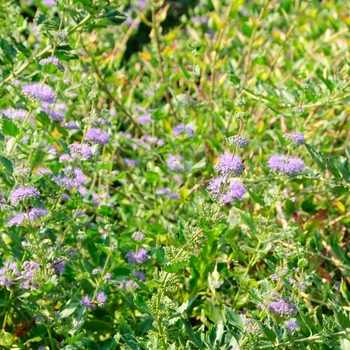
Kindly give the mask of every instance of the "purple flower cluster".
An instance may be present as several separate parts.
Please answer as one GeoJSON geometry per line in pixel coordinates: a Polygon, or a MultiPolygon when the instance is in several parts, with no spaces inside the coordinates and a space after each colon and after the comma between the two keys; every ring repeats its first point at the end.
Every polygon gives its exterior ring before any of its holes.
{"type": "Polygon", "coordinates": [[[159,188],[156,190],[156,194],[159,195],[165,195],[170,199],[179,199],[180,197],[178,193],[172,192],[166,188],[159,188]]]}
{"type": "Polygon", "coordinates": [[[2,111],[2,112],[7,118],[17,120],[24,120],[26,117],[28,113],[28,111],[21,109],[8,108],[2,111]]]}
{"type": "Polygon", "coordinates": [[[286,325],[289,333],[291,333],[296,330],[298,330],[299,326],[298,325],[295,321],[291,320],[288,320],[286,325]]]}
{"type": "Polygon", "coordinates": [[[145,263],[148,259],[147,251],[144,249],[142,248],[135,252],[133,251],[131,251],[125,255],[127,256],[125,256],[129,263],[140,264],[141,264],[145,263]]]}
{"type": "Polygon", "coordinates": [[[179,124],[173,128],[173,136],[177,137],[178,136],[181,134],[182,134],[186,135],[190,137],[194,135],[194,130],[192,126],[188,124],[180,123],[182,124],[179,124]]]}
{"type": "Polygon", "coordinates": [[[128,158],[124,158],[124,160],[125,164],[129,167],[134,167],[138,165],[138,161],[133,159],[128,158]]]}
{"type": "Polygon", "coordinates": [[[283,135],[284,138],[296,145],[300,145],[304,144],[304,138],[303,134],[296,132],[290,132],[292,133],[287,133],[283,135]]]}
{"type": "Polygon", "coordinates": [[[29,261],[25,261],[22,265],[21,286],[22,289],[34,289],[38,288],[38,285],[34,283],[36,273],[37,273],[40,268],[40,265],[31,260],[29,261]]]}
{"type": "Polygon", "coordinates": [[[107,297],[104,292],[99,292],[97,295],[96,300],[97,298],[98,306],[103,307],[106,305],[107,297]]]}
{"type": "Polygon", "coordinates": [[[244,331],[247,332],[253,333],[261,331],[261,327],[260,326],[255,319],[246,317],[246,314],[243,313],[240,315],[243,321],[244,325],[244,331]]]}
{"type": "Polygon", "coordinates": [[[53,90],[50,86],[46,85],[41,86],[43,85],[40,83],[34,83],[30,84],[24,85],[22,89],[24,96],[28,97],[34,100],[40,101],[44,101],[49,103],[53,103],[55,101],[56,97],[56,96],[53,90]]]}
{"type": "Polygon", "coordinates": [[[80,306],[84,306],[89,309],[95,309],[96,307],[96,305],[92,303],[92,302],[88,295],[85,295],[80,302],[80,306]]]}
{"type": "Polygon", "coordinates": [[[151,123],[153,121],[151,117],[151,115],[154,111],[155,110],[148,109],[144,109],[144,108],[139,106],[137,109],[138,109],[139,115],[137,118],[137,122],[141,124],[151,123]]]}
{"type": "Polygon", "coordinates": [[[137,241],[144,241],[145,239],[145,235],[140,231],[136,231],[132,234],[131,238],[137,241]]]}
{"type": "Polygon", "coordinates": [[[277,172],[281,174],[295,175],[301,173],[305,166],[305,164],[300,158],[296,157],[288,157],[284,155],[274,155],[269,158],[268,163],[269,168],[273,172],[277,172]]]}
{"type": "MultiPolygon", "coordinates": [[[[138,288],[138,286],[137,282],[132,279],[129,280],[125,279],[126,280],[122,280],[119,285],[118,288],[121,289],[125,288],[126,290],[130,290],[138,288]]],[[[138,279],[143,282],[146,281],[146,274],[142,271],[135,271],[137,272],[132,272],[132,276],[133,275],[138,279]]]]}
{"type": "Polygon", "coordinates": [[[244,184],[237,180],[228,181],[227,177],[223,176],[219,177],[215,178],[211,181],[207,187],[212,197],[218,200],[220,204],[234,204],[236,199],[242,201],[245,194],[246,194],[246,190],[244,184]]]}
{"type": "Polygon", "coordinates": [[[53,268],[56,275],[56,276],[60,276],[64,270],[64,266],[66,262],[66,260],[58,258],[55,258],[53,262],[49,264],[51,268],[53,268]]]}
{"type": "Polygon", "coordinates": [[[59,70],[63,72],[65,71],[65,67],[64,66],[59,60],[57,57],[48,57],[50,58],[41,59],[39,62],[40,65],[42,66],[47,65],[51,63],[55,65],[59,70]]]}
{"type": "Polygon", "coordinates": [[[21,276],[21,275],[18,270],[17,264],[14,262],[3,262],[3,268],[0,269],[0,286],[8,288],[12,285],[14,278],[14,277],[18,277],[21,276]]]}
{"type": "Polygon", "coordinates": [[[297,309],[296,306],[295,306],[290,303],[290,299],[287,297],[278,301],[269,303],[267,307],[268,310],[282,317],[283,316],[290,316],[297,313],[297,309]]]}
{"type": "Polygon", "coordinates": [[[86,143],[81,144],[73,143],[74,144],[70,144],[68,147],[70,150],[72,159],[87,160],[93,157],[93,154],[88,144],[86,143]]]}
{"type": "Polygon", "coordinates": [[[92,128],[88,130],[85,137],[89,142],[97,144],[107,144],[110,138],[110,135],[106,132],[99,128],[92,128]]]}
{"type": "Polygon", "coordinates": [[[50,103],[46,102],[41,102],[41,107],[45,113],[49,116],[51,121],[54,122],[63,122],[65,118],[65,113],[67,109],[67,105],[64,103],[57,103],[52,107],[51,108],[50,103]]]}
{"type": "Polygon", "coordinates": [[[82,172],[79,168],[75,168],[72,172],[71,167],[67,167],[65,170],[66,177],[61,174],[52,177],[52,180],[56,182],[60,187],[64,187],[69,190],[75,188],[77,188],[85,183],[86,179],[85,175],[82,172]]]}
{"type": "Polygon", "coordinates": [[[175,171],[179,171],[183,170],[182,157],[183,156],[177,155],[173,156],[170,156],[166,161],[166,163],[169,169],[175,171]]]}
{"type": "Polygon", "coordinates": [[[79,130],[79,126],[75,123],[77,122],[71,120],[71,121],[66,122],[63,126],[65,128],[69,130],[79,130]]]}
{"type": "Polygon", "coordinates": [[[31,186],[22,186],[20,187],[19,187],[13,191],[10,200],[12,205],[17,205],[22,201],[28,200],[29,199],[39,197],[40,193],[35,187],[31,186]]]}
{"type": "Polygon", "coordinates": [[[142,147],[149,151],[151,151],[151,145],[155,145],[161,147],[165,145],[165,144],[164,140],[160,138],[154,137],[147,135],[144,136],[140,139],[136,138],[132,138],[132,136],[128,134],[127,133],[126,137],[132,139],[132,140],[134,143],[132,146],[133,150],[137,150],[139,148],[137,147],[142,147]]]}
{"type": "MultiPolygon", "coordinates": [[[[90,299],[88,295],[85,295],[80,302],[80,306],[84,306],[87,308],[92,310],[96,308],[96,302],[94,302],[90,299]]],[[[107,297],[104,292],[99,292],[96,297],[98,306],[103,307],[106,305],[107,297]]]]}
{"type": "Polygon", "coordinates": [[[236,146],[240,148],[243,148],[249,144],[249,140],[246,137],[238,135],[234,135],[236,136],[229,137],[227,140],[228,144],[232,146],[236,146]]]}
{"type": "Polygon", "coordinates": [[[245,168],[239,156],[234,156],[233,157],[231,153],[225,153],[219,157],[218,161],[215,167],[216,170],[222,175],[232,175],[237,176],[241,174],[245,168]]]}

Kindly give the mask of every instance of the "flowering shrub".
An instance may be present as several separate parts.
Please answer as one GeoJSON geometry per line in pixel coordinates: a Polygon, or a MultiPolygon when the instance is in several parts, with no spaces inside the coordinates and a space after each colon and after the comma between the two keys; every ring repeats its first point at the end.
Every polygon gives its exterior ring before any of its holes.
{"type": "Polygon", "coordinates": [[[0,29],[0,219],[2,238],[0,250],[0,347],[6,349],[228,349],[350,349],[350,300],[349,205],[350,161],[348,112],[349,90],[349,7],[346,1],[206,1],[125,1],[12,0],[1,3],[0,29]]]}

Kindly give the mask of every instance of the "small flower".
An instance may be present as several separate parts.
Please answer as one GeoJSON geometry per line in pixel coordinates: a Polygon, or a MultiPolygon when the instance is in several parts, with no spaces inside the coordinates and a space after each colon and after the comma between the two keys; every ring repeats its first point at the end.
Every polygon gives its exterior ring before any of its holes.
{"type": "Polygon", "coordinates": [[[183,170],[182,157],[183,156],[177,155],[173,156],[170,156],[166,161],[166,163],[170,170],[176,171],[180,171],[183,170]]]}
{"type": "Polygon", "coordinates": [[[73,159],[83,159],[87,160],[93,157],[93,154],[88,144],[85,143],[81,144],[74,143],[72,144],[71,144],[67,147],[70,149],[71,155],[73,159]]]}
{"type": "Polygon", "coordinates": [[[95,309],[96,306],[92,303],[88,295],[85,295],[80,302],[80,306],[84,306],[89,309],[95,309]]]}
{"type": "Polygon", "coordinates": [[[178,136],[181,134],[182,134],[186,135],[190,137],[193,136],[194,132],[194,130],[192,126],[188,124],[180,123],[182,124],[179,124],[173,128],[173,136],[177,137],[178,136]]]}
{"type": "MultiPolygon", "coordinates": [[[[56,1],[54,0],[42,0],[42,4],[46,6],[56,6],[56,1]]],[[[45,347],[44,347],[45,349],[47,348],[45,347]]]]}
{"type": "Polygon", "coordinates": [[[237,225],[240,219],[238,215],[235,211],[231,209],[228,216],[227,221],[230,225],[235,226],[237,225]]]}
{"type": "Polygon", "coordinates": [[[301,173],[305,166],[305,164],[300,158],[296,157],[291,157],[287,158],[287,156],[283,155],[274,155],[269,158],[268,163],[269,168],[273,172],[277,172],[281,174],[295,175],[301,173]]]}
{"type": "Polygon", "coordinates": [[[79,168],[77,168],[72,171],[71,172],[71,167],[67,167],[65,170],[66,177],[61,174],[52,177],[52,180],[57,183],[59,187],[64,187],[69,190],[75,188],[77,188],[85,183],[86,179],[85,175],[82,172],[79,168]]]}
{"type": "Polygon", "coordinates": [[[39,217],[44,216],[48,214],[48,210],[44,208],[32,208],[29,212],[29,217],[30,221],[34,221],[38,219],[39,217]]]}
{"type": "Polygon", "coordinates": [[[233,157],[231,153],[226,153],[222,155],[221,155],[215,167],[215,168],[220,174],[225,175],[233,175],[237,176],[241,174],[245,168],[241,160],[238,156],[234,156],[233,157]]]}
{"type": "Polygon", "coordinates": [[[41,102],[41,107],[45,113],[49,116],[51,121],[54,122],[63,122],[65,118],[65,113],[67,109],[67,105],[64,103],[57,103],[52,107],[51,108],[50,103],[46,102],[41,102]]]}
{"type": "Polygon", "coordinates": [[[40,269],[40,265],[30,260],[31,261],[27,261],[23,262],[22,267],[21,284],[21,288],[24,289],[30,289],[32,290],[37,288],[38,286],[34,282],[37,271],[40,269]]]}
{"type": "Polygon", "coordinates": [[[11,286],[14,280],[14,277],[18,277],[21,275],[18,270],[17,264],[14,262],[3,262],[3,268],[0,269],[0,286],[8,288],[11,286]]]}
{"type": "Polygon", "coordinates": [[[261,327],[260,326],[256,320],[252,318],[249,318],[245,315],[247,314],[242,313],[241,316],[242,319],[244,324],[244,330],[245,332],[254,333],[261,331],[261,327]]]}
{"type": "Polygon", "coordinates": [[[51,175],[52,173],[52,171],[51,170],[46,168],[40,167],[41,168],[37,169],[36,174],[39,175],[51,175]]]}
{"type": "Polygon", "coordinates": [[[107,272],[102,278],[104,281],[109,280],[113,277],[111,273],[107,272]]]}
{"type": "Polygon", "coordinates": [[[153,121],[150,114],[146,115],[141,115],[137,117],[137,119],[138,123],[142,124],[151,123],[153,121]]]}
{"type": "Polygon", "coordinates": [[[287,328],[289,333],[293,333],[296,329],[297,331],[299,327],[298,325],[295,321],[291,320],[288,320],[286,324],[287,328]]]}
{"type": "Polygon", "coordinates": [[[234,135],[236,136],[229,137],[227,140],[230,146],[236,146],[240,148],[243,148],[249,144],[249,140],[246,137],[238,135],[234,135]]]}
{"type": "Polygon", "coordinates": [[[159,188],[156,190],[156,194],[159,195],[164,195],[168,193],[166,192],[168,192],[166,188],[159,188]]]}
{"type": "MultiPolygon", "coordinates": [[[[43,66],[51,63],[55,65],[57,68],[63,72],[65,71],[65,67],[64,66],[59,60],[57,57],[48,57],[50,58],[41,59],[39,62],[40,65],[43,66]]],[[[51,0],[50,0],[50,2],[56,2],[51,0]]],[[[54,6],[53,4],[52,6],[54,6]]]]}
{"type": "Polygon", "coordinates": [[[94,275],[98,275],[102,270],[101,268],[96,268],[92,270],[92,274],[94,275]]]}
{"type": "Polygon", "coordinates": [[[290,303],[290,299],[287,297],[285,298],[280,300],[276,302],[272,302],[267,306],[268,310],[282,317],[283,316],[287,315],[289,316],[297,313],[297,308],[293,305],[290,303]]]}
{"type": "Polygon", "coordinates": [[[131,238],[137,241],[144,241],[145,239],[145,235],[143,233],[139,231],[135,231],[132,235],[131,238]]]}
{"type": "Polygon", "coordinates": [[[138,161],[133,159],[125,158],[124,159],[125,164],[129,167],[134,167],[138,165],[138,161]]]}
{"type": "Polygon", "coordinates": [[[12,205],[17,205],[22,201],[29,199],[39,197],[40,193],[35,187],[31,186],[23,186],[19,187],[13,191],[10,200],[12,205]]]}
{"type": "Polygon", "coordinates": [[[125,255],[127,256],[125,256],[129,263],[141,264],[146,262],[148,259],[147,251],[145,249],[141,248],[135,253],[134,251],[130,251],[130,252],[125,255]]]}
{"type": "Polygon", "coordinates": [[[85,139],[93,143],[100,144],[107,144],[110,138],[110,135],[106,132],[99,128],[92,128],[88,130],[85,139]]]}
{"type": "Polygon", "coordinates": [[[8,224],[7,222],[8,227],[17,226],[19,226],[25,219],[25,215],[24,213],[20,213],[15,216],[9,219],[8,224]]]}
{"type": "Polygon", "coordinates": [[[171,192],[169,192],[165,195],[170,199],[180,199],[180,195],[177,193],[171,192]]]}
{"type": "Polygon", "coordinates": [[[242,201],[245,194],[246,194],[246,190],[244,184],[237,180],[228,181],[226,177],[222,176],[216,178],[211,181],[207,187],[212,197],[218,200],[220,204],[234,204],[236,199],[242,201]]]}
{"type": "Polygon", "coordinates": [[[55,257],[54,262],[50,263],[49,264],[52,269],[53,267],[56,276],[60,276],[64,270],[64,266],[66,262],[66,260],[58,258],[56,258],[55,257]]]}
{"type": "Polygon", "coordinates": [[[44,101],[49,103],[53,103],[55,101],[56,97],[56,96],[53,90],[50,86],[46,85],[41,86],[43,85],[40,83],[31,83],[33,84],[28,84],[23,86],[22,90],[24,95],[25,96],[38,101],[44,101]]]}
{"type": "Polygon", "coordinates": [[[136,272],[132,274],[136,275],[134,276],[139,279],[143,282],[147,281],[146,280],[146,276],[145,272],[141,271],[136,271],[136,272]]]}
{"type": "Polygon", "coordinates": [[[79,128],[75,121],[71,121],[73,120],[67,122],[62,126],[65,128],[69,130],[79,130],[79,128]]]}
{"type": "Polygon", "coordinates": [[[103,307],[106,305],[107,296],[102,292],[100,292],[97,294],[97,298],[98,306],[103,307]]]}
{"type": "Polygon", "coordinates": [[[287,133],[283,135],[284,138],[291,142],[295,145],[300,145],[304,144],[304,138],[303,134],[296,132],[290,132],[292,133],[287,133]]]}

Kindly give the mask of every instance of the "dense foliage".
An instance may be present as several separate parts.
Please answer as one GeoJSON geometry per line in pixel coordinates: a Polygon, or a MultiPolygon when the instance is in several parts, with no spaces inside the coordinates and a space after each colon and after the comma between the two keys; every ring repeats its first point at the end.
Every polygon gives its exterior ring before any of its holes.
{"type": "Polygon", "coordinates": [[[113,1],[103,0],[0,0],[0,223],[2,235],[0,246],[0,347],[6,349],[174,349],[350,349],[350,230],[349,199],[350,179],[349,74],[350,6],[348,1],[286,0],[113,1]]]}

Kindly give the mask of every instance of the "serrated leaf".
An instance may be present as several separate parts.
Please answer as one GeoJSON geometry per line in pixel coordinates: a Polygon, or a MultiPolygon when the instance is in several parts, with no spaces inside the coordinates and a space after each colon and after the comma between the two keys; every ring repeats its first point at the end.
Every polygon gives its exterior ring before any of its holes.
{"type": "Polygon", "coordinates": [[[235,311],[228,307],[224,305],[225,315],[228,320],[229,323],[240,330],[241,331],[245,330],[244,329],[244,324],[241,315],[235,311]]]}
{"type": "Polygon", "coordinates": [[[2,132],[6,135],[13,136],[11,137],[16,137],[20,132],[19,128],[11,121],[7,119],[3,119],[2,124],[2,132]]]}
{"type": "Polygon", "coordinates": [[[13,172],[13,165],[11,161],[5,157],[4,156],[0,156],[0,161],[9,173],[12,174],[13,172]]]}
{"type": "Polygon", "coordinates": [[[123,13],[116,10],[115,9],[105,8],[104,10],[105,14],[104,16],[111,24],[115,25],[119,25],[123,23],[127,18],[127,16],[123,13]]]}

